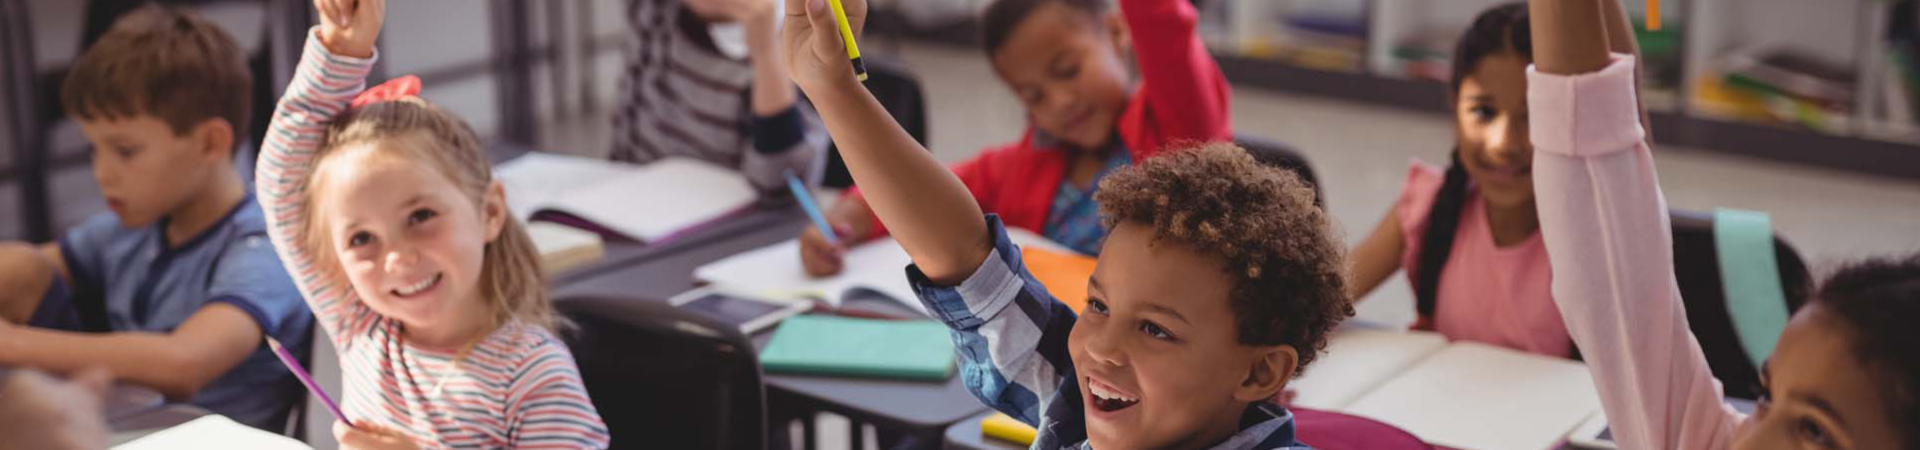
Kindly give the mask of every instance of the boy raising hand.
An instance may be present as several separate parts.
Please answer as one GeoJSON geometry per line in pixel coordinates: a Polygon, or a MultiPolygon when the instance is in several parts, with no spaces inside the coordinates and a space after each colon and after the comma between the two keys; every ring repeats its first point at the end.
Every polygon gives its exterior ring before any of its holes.
{"type": "MultiPolygon", "coordinates": [[[[1294,437],[1292,414],[1270,400],[1321,351],[1332,328],[1351,313],[1344,290],[1342,253],[1310,188],[1290,172],[1260,165],[1242,149],[1224,143],[1166,152],[1111,174],[1101,182],[1097,199],[1104,222],[1111,231],[1089,283],[1086,317],[1078,317],[1027,273],[998,216],[985,214],[962,182],[915,143],[856,81],[826,0],[789,0],[785,44],[792,77],[818,107],[856,182],[865,188],[868,202],[916,263],[905,272],[929,311],[955,331],[966,384],[982,402],[1040,429],[1033,449],[1073,448],[1287,449],[1308,448],[1294,437]]],[[[856,30],[865,14],[864,0],[848,0],[844,7],[856,30]]]]}

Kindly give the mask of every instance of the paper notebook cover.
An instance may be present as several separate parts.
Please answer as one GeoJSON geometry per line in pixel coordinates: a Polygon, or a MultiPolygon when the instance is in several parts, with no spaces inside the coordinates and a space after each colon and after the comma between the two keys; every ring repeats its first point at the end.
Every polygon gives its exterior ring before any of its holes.
{"type": "Polygon", "coordinates": [[[844,270],[839,275],[822,278],[811,278],[801,266],[799,242],[792,240],[735,255],[695,269],[696,280],[744,293],[774,298],[812,297],[821,299],[831,306],[842,306],[844,297],[861,292],[877,293],[908,307],[922,315],[927,314],[906,278],[905,269],[912,261],[893,239],[883,238],[856,246],[843,255],[844,270]]]}
{"type": "Polygon", "coordinates": [[[658,243],[689,230],[715,222],[750,208],[757,200],[758,194],[746,179],[733,171],[698,160],[686,158],[668,158],[639,166],[598,161],[579,157],[533,153],[502,165],[496,176],[507,186],[509,207],[521,220],[531,220],[537,216],[569,218],[558,221],[607,233],[621,239],[649,243],[658,243]]]}
{"type": "Polygon", "coordinates": [[[310,446],[297,440],[244,425],[220,415],[207,415],[180,425],[165,429],[115,447],[114,450],[155,450],[198,449],[219,450],[223,449],[242,450],[313,450],[310,446]]]}
{"type": "Polygon", "coordinates": [[[1313,362],[1303,376],[1290,382],[1288,387],[1298,393],[1291,404],[1314,409],[1339,411],[1372,390],[1448,345],[1446,338],[1436,333],[1342,327],[1330,338],[1325,353],[1313,362]]]}
{"type": "MultiPolygon", "coordinates": [[[[842,306],[846,297],[856,294],[878,294],[908,307],[924,317],[927,313],[907,280],[905,268],[913,262],[903,248],[892,238],[880,238],[853,247],[843,257],[844,270],[839,275],[822,278],[814,278],[806,274],[801,264],[798,240],[791,240],[734,255],[698,268],[693,272],[696,280],[738,292],[772,298],[812,297],[821,299],[831,306],[842,306]]],[[[1063,255],[1073,254],[1070,250],[1030,232],[1009,228],[1009,237],[1024,249],[1038,249],[1063,255]]],[[[1083,276],[1078,283],[1083,291],[1086,280],[1083,276]]]]}
{"type": "Polygon", "coordinates": [[[1579,362],[1531,354],[1472,342],[1454,342],[1360,398],[1340,411],[1382,421],[1413,433],[1428,442],[1446,447],[1481,450],[1536,450],[1552,448],[1586,418],[1602,409],[1587,368],[1579,362]]]}
{"type": "Polygon", "coordinates": [[[770,343],[760,354],[760,362],[767,373],[834,375],[928,381],[948,380],[955,369],[955,356],[948,327],[936,322],[923,320],[880,320],[808,315],[790,317],[779,325],[770,343]]]}
{"type": "Polygon", "coordinates": [[[557,224],[542,222],[526,223],[526,231],[533,242],[540,256],[543,270],[549,275],[558,274],[600,260],[604,255],[604,242],[601,236],[592,232],[557,224]]]}
{"type": "Polygon", "coordinates": [[[1087,288],[1089,279],[1093,273],[1097,262],[1095,258],[1071,252],[1062,252],[1036,246],[1029,246],[1022,249],[1022,259],[1028,270],[1046,289],[1050,294],[1076,312],[1082,311],[1087,303],[1087,288]]]}

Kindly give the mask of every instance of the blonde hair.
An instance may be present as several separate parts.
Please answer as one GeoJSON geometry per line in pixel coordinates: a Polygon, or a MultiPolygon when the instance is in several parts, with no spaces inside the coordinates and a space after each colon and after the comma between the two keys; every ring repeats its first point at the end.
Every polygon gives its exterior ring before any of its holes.
{"type": "MultiPolygon", "coordinates": [[[[356,144],[390,142],[403,144],[381,146],[382,151],[398,152],[400,156],[425,163],[446,177],[477,205],[482,204],[492,183],[491,166],[475,133],[465,121],[438,107],[416,97],[368,104],[345,111],[329,128],[314,156],[315,168],[340,149],[356,144]]],[[[479,289],[484,302],[492,310],[495,327],[517,319],[557,332],[564,324],[545,292],[545,277],[533,242],[522,224],[508,212],[498,236],[484,247],[479,289]]],[[[307,254],[326,260],[321,266],[337,269],[338,262],[331,249],[321,214],[309,212],[305,225],[307,254]]],[[[316,170],[302,184],[307,187],[309,208],[313,207],[320,170],[316,170]]]]}

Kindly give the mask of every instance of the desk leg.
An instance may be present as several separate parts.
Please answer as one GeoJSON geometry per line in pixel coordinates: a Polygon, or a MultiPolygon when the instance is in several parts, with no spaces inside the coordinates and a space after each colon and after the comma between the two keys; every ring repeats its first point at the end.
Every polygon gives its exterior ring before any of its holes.
{"type": "Polygon", "coordinates": [[[864,423],[856,420],[849,419],[849,441],[851,450],[866,450],[864,430],[864,423]]]}

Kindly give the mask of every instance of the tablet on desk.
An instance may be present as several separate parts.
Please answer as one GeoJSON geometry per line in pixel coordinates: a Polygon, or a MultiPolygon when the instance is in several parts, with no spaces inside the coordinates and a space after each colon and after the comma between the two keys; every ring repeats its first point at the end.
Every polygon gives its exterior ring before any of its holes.
{"type": "Polygon", "coordinates": [[[710,287],[693,290],[679,295],[669,300],[670,304],[693,311],[739,328],[742,333],[750,335],[767,328],[791,316],[805,312],[812,308],[812,302],[774,300],[733,293],[710,287]]]}

